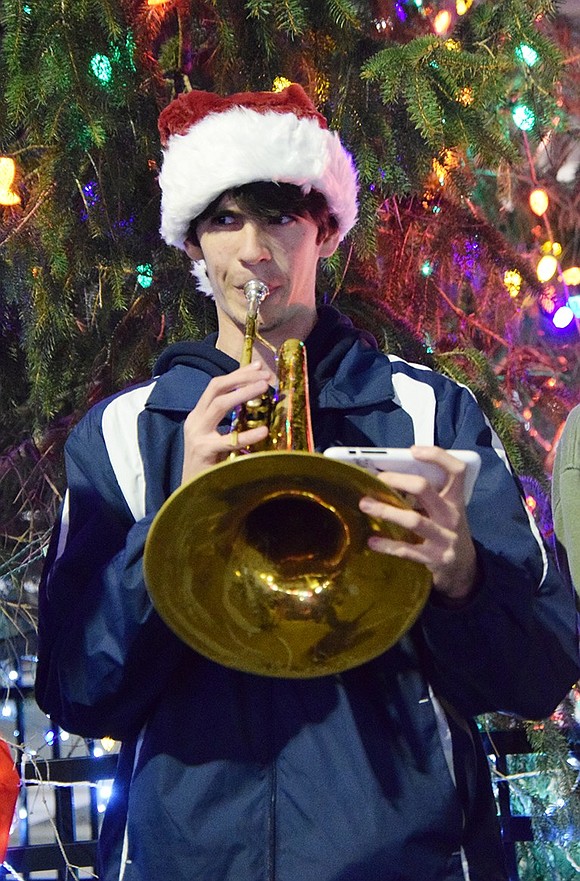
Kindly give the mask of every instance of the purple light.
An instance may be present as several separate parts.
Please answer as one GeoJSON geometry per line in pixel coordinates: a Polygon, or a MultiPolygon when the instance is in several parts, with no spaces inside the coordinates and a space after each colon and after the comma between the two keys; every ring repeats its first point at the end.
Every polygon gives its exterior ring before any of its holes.
{"type": "Polygon", "coordinates": [[[552,319],[554,326],[560,329],[567,328],[574,318],[574,314],[571,308],[566,305],[558,308],[554,314],[552,319]]]}
{"type": "Polygon", "coordinates": [[[86,200],[88,206],[92,206],[99,200],[98,185],[96,181],[92,180],[83,185],[82,190],[86,200]]]}
{"type": "Polygon", "coordinates": [[[400,21],[406,21],[407,17],[407,15],[403,8],[402,4],[397,2],[395,5],[395,10],[396,14],[400,21]]]}

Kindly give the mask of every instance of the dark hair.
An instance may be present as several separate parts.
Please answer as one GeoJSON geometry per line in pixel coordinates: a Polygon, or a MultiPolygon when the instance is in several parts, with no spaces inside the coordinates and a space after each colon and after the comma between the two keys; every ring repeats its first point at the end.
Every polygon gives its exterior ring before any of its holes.
{"type": "Polygon", "coordinates": [[[208,205],[204,211],[190,222],[186,239],[199,247],[196,229],[199,222],[211,216],[224,196],[230,196],[242,211],[259,220],[266,220],[285,214],[310,218],[318,228],[318,243],[338,229],[337,219],[331,214],[325,198],[320,192],[313,190],[306,194],[295,184],[261,181],[235,187],[221,194],[208,205]]]}

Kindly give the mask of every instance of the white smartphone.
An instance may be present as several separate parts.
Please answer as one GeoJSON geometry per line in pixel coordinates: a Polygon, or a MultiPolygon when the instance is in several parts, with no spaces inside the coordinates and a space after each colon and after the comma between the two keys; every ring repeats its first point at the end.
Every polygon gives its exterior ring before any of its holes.
{"type": "MultiPolygon", "coordinates": [[[[390,471],[422,475],[438,490],[442,489],[447,479],[446,472],[436,464],[417,460],[412,455],[409,449],[403,448],[368,448],[343,446],[327,448],[323,455],[362,467],[375,474],[384,471],[390,471]]],[[[447,451],[466,465],[466,471],[464,489],[465,503],[469,502],[480,469],[481,461],[479,454],[473,451],[452,449],[447,451]]]]}

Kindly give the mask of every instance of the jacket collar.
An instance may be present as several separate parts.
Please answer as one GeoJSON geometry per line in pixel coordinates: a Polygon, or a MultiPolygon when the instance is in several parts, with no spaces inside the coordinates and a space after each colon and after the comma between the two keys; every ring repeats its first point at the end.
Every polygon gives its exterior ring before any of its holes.
{"type": "MultiPolygon", "coordinates": [[[[351,410],[376,405],[394,397],[389,359],[378,350],[376,340],[368,333],[356,329],[349,319],[332,306],[324,305],[319,310],[317,323],[305,342],[307,350],[310,396],[317,409],[351,410]]],[[[178,343],[168,347],[156,363],[154,370],[157,380],[146,406],[159,411],[190,412],[210,378],[230,372],[239,365],[236,361],[214,347],[218,334],[212,334],[201,342],[189,341],[178,343]]]]}

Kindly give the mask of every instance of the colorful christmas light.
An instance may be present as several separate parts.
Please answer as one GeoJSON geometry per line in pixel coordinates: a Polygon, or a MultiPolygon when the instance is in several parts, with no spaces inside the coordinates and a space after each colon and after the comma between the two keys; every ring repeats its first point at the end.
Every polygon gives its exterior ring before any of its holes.
{"type": "Polygon", "coordinates": [[[20,195],[13,191],[12,187],[16,173],[16,166],[13,159],[4,155],[0,159],[0,205],[11,206],[21,203],[20,195]]]}
{"type": "Polygon", "coordinates": [[[515,124],[521,131],[530,131],[534,126],[536,122],[536,116],[532,108],[525,104],[517,103],[512,110],[512,117],[515,124]]]}
{"type": "Polygon", "coordinates": [[[529,198],[529,204],[532,211],[538,216],[544,215],[548,208],[549,204],[549,196],[545,189],[538,187],[531,191],[529,198]]]}
{"type": "Polygon", "coordinates": [[[523,279],[520,273],[515,269],[513,270],[507,270],[504,274],[504,284],[509,293],[510,297],[513,298],[517,297],[520,291],[523,279]]]}
{"type": "Polygon", "coordinates": [[[571,267],[562,272],[562,281],[568,286],[573,286],[580,285],[580,267],[576,266],[571,267]]]}
{"type": "Polygon", "coordinates": [[[433,22],[433,26],[436,33],[440,35],[444,34],[449,30],[452,20],[450,11],[444,9],[438,12],[433,22]]]}
{"type": "Polygon", "coordinates": [[[569,305],[565,305],[558,308],[555,312],[552,319],[554,326],[559,329],[563,329],[569,326],[574,319],[574,314],[569,305]]]}
{"type": "Polygon", "coordinates": [[[285,77],[281,76],[277,76],[273,82],[271,91],[277,93],[282,91],[293,83],[285,77]]]}
{"type": "Polygon", "coordinates": [[[140,264],[136,267],[137,277],[137,282],[141,287],[146,288],[150,287],[153,282],[153,268],[151,264],[140,264]]]}
{"type": "Polygon", "coordinates": [[[105,55],[97,53],[92,58],[90,64],[91,70],[96,79],[104,85],[108,84],[112,77],[112,67],[109,58],[105,55]]]}
{"type": "Polygon", "coordinates": [[[516,48],[515,52],[516,58],[530,67],[534,66],[538,61],[540,56],[533,47],[522,43],[516,48]]]}
{"type": "Polygon", "coordinates": [[[544,283],[550,280],[556,272],[558,267],[558,260],[551,254],[547,254],[540,258],[536,268],[537,277],[540,282],[544,283]]]}

